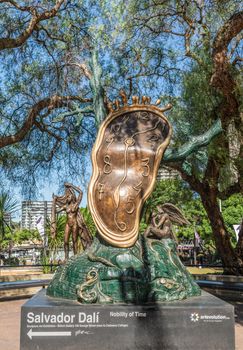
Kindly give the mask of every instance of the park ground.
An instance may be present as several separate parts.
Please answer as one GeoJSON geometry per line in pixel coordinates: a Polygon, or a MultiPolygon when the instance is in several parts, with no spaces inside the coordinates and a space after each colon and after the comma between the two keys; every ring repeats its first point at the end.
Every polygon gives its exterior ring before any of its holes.
{"type": "MultiPolygon", "coordinates": [[[[19,350],[20,336],[20,316],[21,306],[25,303],[27,299],[23,299],[19,300],[7,301],[0,302],[0,316],[1,314],[0,323],[0,350],[19,350]]],[[[236,316],[235,328],[236,346],[236,350],[243,350],[243,303],[235,303],[235,309],[237,317],[236,316]]],[[[204,350],[212,350],[206,348],[206,345],[204,350]]]]}

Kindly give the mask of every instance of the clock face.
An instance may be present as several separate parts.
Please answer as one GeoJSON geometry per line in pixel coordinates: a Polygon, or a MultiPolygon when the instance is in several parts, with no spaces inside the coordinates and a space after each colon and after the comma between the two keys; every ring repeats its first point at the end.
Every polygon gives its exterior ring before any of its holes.
{"type": "Polygon", "coordinates": [[[148,105],[137,105],[123,108],[119,111],[109,115],[100,128],[92,153],[93,173],[89,187],[89,207],[98,230],[103,239],[112,245],[119,247],[130,247],[136,242],[139,229],[140,215],[143,204],[152,191],[157,174],[158,169],[162,156],[169,142],[171,134],[171,127],[167,120],[162,113],[157,107],[148,105]]]}

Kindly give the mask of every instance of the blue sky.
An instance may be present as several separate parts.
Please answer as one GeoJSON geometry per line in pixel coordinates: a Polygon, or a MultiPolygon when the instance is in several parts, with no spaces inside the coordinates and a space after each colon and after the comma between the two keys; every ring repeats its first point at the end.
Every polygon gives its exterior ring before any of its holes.
{"type": "MultiPolygon", "coordinates": [[[[21,202],[24,200],[41,200],[52,201],[52,193],[59,194],[63,194],[64,190],[64,185],[59,186],[58,174],[52,174],[52,178],[43,179],[37,183],[38,189],[38,193],[31,196],[27,198],[21,194],[21,187],[17,186],[15,188],[11,185],[6,182],[6,189],[11,189],[11,193],[13,194],[13,198],[19,202],[18,210],[15,214],[13,218],[15,220],[20,220],[21,216],[21,202]]],[[[87,172],[85,177],[81,175],[75,179],[67,178],[65,181],[72,183],[77,186],[81,188],[83,192],[83,196],[81,204],[81,207],[87,207],[87,192],[90,178],[92,170],[92,165],[90,156],[88,154],[86,164],[86,172],[87,172]]],[[[65,182],[63,181],[60,183],[62,184],[65,182]]]]}

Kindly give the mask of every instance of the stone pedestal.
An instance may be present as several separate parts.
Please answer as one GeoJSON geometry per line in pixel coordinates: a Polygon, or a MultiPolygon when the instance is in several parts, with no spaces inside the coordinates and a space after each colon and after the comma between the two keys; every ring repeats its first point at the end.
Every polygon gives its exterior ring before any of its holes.
{"type": "Polygon", "coordinates": [[[195,349],[200,350],[234,350],[234,311],[233,306],[205,292],[198,296],[179,301],[140,305],[121,305],[116,304],[110,305],[82,305],[75,301],[56,299],[46,296],[44,289],[22,306],[21,317],[21,333],[20,350],[50,350],[54,349],[63,350],[133,350],[137,349],[142,350],[185,350],[195,349]]]}

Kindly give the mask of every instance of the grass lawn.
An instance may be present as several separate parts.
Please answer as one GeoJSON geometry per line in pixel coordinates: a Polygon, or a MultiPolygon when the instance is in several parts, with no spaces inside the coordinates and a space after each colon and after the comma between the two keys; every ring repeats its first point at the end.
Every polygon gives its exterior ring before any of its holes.
{"type": "Polygon", "coordinates": [[[211,268],[207,267],[205,268],[191,267],[187,267],[188,271],[192,274],[221,274],[223,273],[223,269],[221,268],[211,268]]]}

